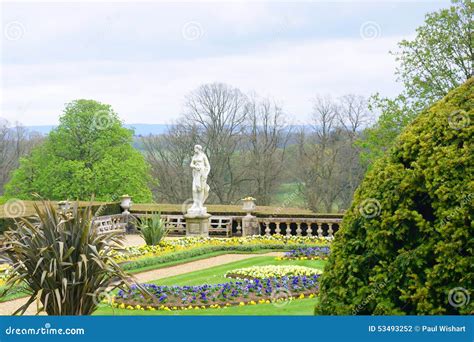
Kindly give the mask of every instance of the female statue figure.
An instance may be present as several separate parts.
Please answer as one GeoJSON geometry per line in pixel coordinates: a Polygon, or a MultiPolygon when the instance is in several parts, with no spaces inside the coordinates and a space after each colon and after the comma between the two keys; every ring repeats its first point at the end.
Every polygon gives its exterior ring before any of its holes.
{"type": "Polygon", "coordinates": [[[210,171],[210,167],[208,159],[205,153],[204,153],[201,145],[194,145],[194,154],[192,158],[190,166],[192,169],[193,180],[192,184],[193,204],[188,210],[188,214],[193,215],[203,215],[207,213],[207,209],[203,206],[208,196],[210,187],[207,183],[207,178],[210,171]]]}

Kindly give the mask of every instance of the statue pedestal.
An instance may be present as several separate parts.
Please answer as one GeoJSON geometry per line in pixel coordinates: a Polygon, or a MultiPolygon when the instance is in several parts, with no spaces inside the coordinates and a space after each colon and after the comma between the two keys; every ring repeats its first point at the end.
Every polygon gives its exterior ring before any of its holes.
{"type": "Polygon", "coordinates": [[[245,236],[260,235],[260,229],[257,218],[257,217],[254,216],[249,214],[242,218],[242,236],[245,236]]]}
{"type": "Polygon", "coordinates": [[[186,223],[186,236],[194,236],[209,237],[209,230],[210,222],[209,218],[212,216],[209,214],[194,215],[192,214],[185,214],[184,216],[186,223]]]}

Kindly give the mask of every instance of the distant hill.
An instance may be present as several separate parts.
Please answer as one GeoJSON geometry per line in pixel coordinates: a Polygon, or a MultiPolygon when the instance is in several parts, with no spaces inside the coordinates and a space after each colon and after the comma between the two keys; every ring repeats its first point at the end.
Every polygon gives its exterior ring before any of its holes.
{"type": "MultiPolygon", "coordinates": [[[[170,125],[164,124],[143,124],[137,123],[135,124],[124,124],[124,127],[134,129],[135,136],[146,136],[150,134],[154,134],[157,135],[165,133],[170,125]]],[[[37,132],[46,135],[56,126],[52,125],[40,125],[38,126],[25,126],[29,131],[33,132],[37,132]]],[[[310,130],[311,128],[310,126],[298,125],[291,125],[286,129],[291,129],[293,133],[303,130],[310,130]]]]}
{"type": "MultiPolygon", "coordinates": [[[[151,134],[162,134],[166,132],[168,125],[164,124],[124,124],[125,127],[132,129],[134,129],[136,136],[145,136],[151,134]]],[[[40,133],[44,135],[48,134],[52,129],[57,126],[51,125],[39,125],[37,126],[26,126],[27,129],[32,132],[36,132],[40,133]]]]}

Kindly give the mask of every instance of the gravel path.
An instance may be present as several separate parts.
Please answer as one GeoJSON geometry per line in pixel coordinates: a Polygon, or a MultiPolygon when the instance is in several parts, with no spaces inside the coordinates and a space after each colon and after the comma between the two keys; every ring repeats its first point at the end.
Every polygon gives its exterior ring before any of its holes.
{"type": "MultiPolygon", "coordinates": [[[[205,269],[233,262],[260,256],[280,256],[284,254],[281,252],[269,252],[271,253],[259,254],[226,254],[204,259],[164,268],[135,274],[134,276],[137,282],[146,282],[158,279],[165,278],[182,274],[205,269]]],[[[28,300],[25,298],[20,298],[9,301],[0,303],[0,315],[10,315],[28,300]]],[[[24,315],[35,315],[36,304],[32,303],[24,315]]]]}

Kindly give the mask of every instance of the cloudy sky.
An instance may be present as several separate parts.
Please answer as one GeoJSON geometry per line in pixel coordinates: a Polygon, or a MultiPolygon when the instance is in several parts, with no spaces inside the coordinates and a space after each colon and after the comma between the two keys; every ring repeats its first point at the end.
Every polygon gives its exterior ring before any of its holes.
{"type": "Polygon", "coordinates": [[[387,51],[396,49],[396,43],[402,39],[413,37],[416,27],[422,24],[425,14],[449,6],[449,1],[404,1],[326,2],[316,1],[294,2],[193,2],[131,2],[71,3],[63,2],[33,3],[20,2],[2,3],[1,76],[1,117],[28,125],[56,124],[65,103],[81,97],[111,104],[125,123],[169,123],[178,118],[183,109],[183,98],[202,83],[223,82],[239,88],[245,92],[256,91],[259,95],[271,97],[280,103],[296,122],[305,122],[311,110],[311,99],[317,94],[329,94],[336,97],[349,92],[368,96],[375,92],[393,96],[401,89],[394,76],[395,60],[387,51]]]}

